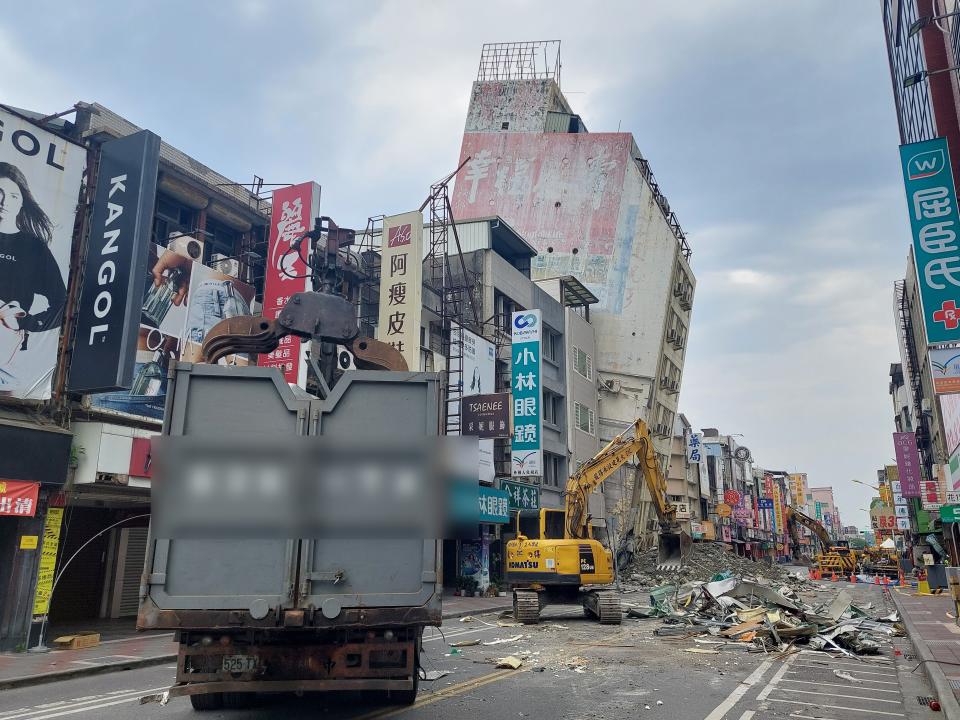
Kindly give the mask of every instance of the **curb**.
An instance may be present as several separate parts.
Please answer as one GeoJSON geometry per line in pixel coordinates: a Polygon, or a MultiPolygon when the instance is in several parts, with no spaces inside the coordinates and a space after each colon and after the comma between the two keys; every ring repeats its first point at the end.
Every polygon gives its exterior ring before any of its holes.
{"type": "MultiPolygon", "coordinates": [[[[177,660],[177,654],[168,654],[117,663],[113,663],[97,666],[90,666],[18,677],[0,679],[0,690],[4,690],[44,684],[66,680],[159,665],[177,660]]],[[[449,620],[456,619],[470,615],[479,615],[503,611],[512,608],[512,602],[498,606],[474,610],[457,611],[451,614],[442,616],[441,620],[449,620]]]]}
{"type": "Polygon", "coordinates": [[[960,718],[960,705],[948,680],[926,644],[922,641],[922,637],[911,619],[904,611],[897,593],[893,592],[889,594],[896,606],[914,647],[923,662],[923,666],[938,697],[945,718],[960,718]]]}
{"type": "Polygon", "coordinates": [[[36,674],[34,675],[0,679],[0,690],[4,690],[44,684],[78,678],[140,668],[148,667],[176,661],[177,654],[168,654],[123,662],[36,674]]]}

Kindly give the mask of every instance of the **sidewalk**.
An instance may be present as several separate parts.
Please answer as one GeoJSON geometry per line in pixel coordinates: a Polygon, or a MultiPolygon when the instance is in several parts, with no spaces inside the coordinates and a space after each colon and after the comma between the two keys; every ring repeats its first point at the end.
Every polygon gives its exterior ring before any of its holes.
{"type": "MultiPolygon", "coordinates": [[[[131,634],[126,637],[117,637],[103,641],[96,647],[78,650],[52,650],[46,653],[20,653],[0,654],[0,690],[99,674],[176,662],[177,648],[172,633],[158,634],[131,634]]],[[[443,595],[443,616],[444,620],[504,610],[512,607],[512,597],[492,597],[470,598],[443,595]]],[[[52,638],[58,635],[51,635],[48,644],[52,644],[52,638]]],[[[115,637],[119,630],[112,633],[115,637]]]]}
{"type": "Polygon", "coordinates": [[[897,607],[918,656],[917,662],[921,662],[939,699],[947,718],[960,717],[960,627],[951,616],[956,613],[951,595],[917,596],[910,588],[892,588],[890,595],[897,607]]]}

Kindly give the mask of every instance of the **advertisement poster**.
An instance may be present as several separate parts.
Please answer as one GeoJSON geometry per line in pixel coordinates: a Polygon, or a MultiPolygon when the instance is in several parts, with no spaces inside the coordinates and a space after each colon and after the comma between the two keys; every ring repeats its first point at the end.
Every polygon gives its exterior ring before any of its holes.
{"type": "Polygon", "coordinates": [[[33,609],[32,613],[34,617],[46,615],[49,609],[61,533],[61,529],[64,507],[49,507],[44,523],[43,537],[33,609]]]}
{"type": "Polygon", "coordinates": [[[960,394],[949,394],[947,395],[941,395],[936,399],[940,403],[942,419],[946,436],[947,444],[947,451],[952,453],[960,448],[960,394]]]}
{"type": "MultiPolygon", "coordinates": [[[[214,270],[172,249],[151,243],[145,273],[144,288],[135,356],[133,383],[128,390],[89,395],[89,401],[92,407],[121,414],[161,421],[165,407],[167,384],[167,370],[171,360],[200,361],[202,340],[211,327],[226,317],[250,314],[250,304],[255,294],[253,287],[237,279],[214,270]]],[[[221,364],[248,364],[246,356],[235,355],[221,360],[221,364]]]]}
{"type": "Polygon", "coordinates": [[[60,333],[65,308],[73,230],[87,158],[86,149],[44,130],[0,107],[0,396],[37,400],[49,399],[57,358],[60,333]]]}
{"type": "MultiPolygon", "coordinates": [[[[495,386],[495,345],[453,322],[451,329],[451,343],[454,348],[459,344],[462,351],[462,371],[456,385],[450,388],[450,398],[455,400],[461,397],[471,397],[483,394],[491,397],[495,386]]],[[[480,481],[492,483],[495,475],[493,439],[479,439],[480,463],[480,481]]],[[[458,409],[459,402],[450,402],[450,413],[460,413],[461,425],[464,434],[482,436],[481,432],[468,429],[469,413],[466,408],[458,409]]],[[[496,421],[496,435],[487,434],[486,438],[499,437],[509,437],[509,432],[502,432],[508,428],[500,428],[500,416],[487,418],[485,422],[496,421]]],[[[474,422],[480,422],[479,418],[475,417],[474,422]]],[[[509,404],[509,395],[505,399],[509,404]]]]}
{"type": "Polygon", "coordinates": [[[929,355],[934,386],[934,392],[939,395],[946,394],[960,393],[960,351],[956,348],[929,348],[929,355]]]}
{"type": "Polygon", "coordinates": [[[0,516],[34,517],[41,483],[35,482],[0,480],[0,516]]]}
{"type": "MultiPolygon", "coordinates": [[[[272,193],[272,214],[264,279],[263,316],[272,319],[277,317],[289,298],[296,293],[310,289],[305,260],[306,252],[299,254],[292,251],[292,244],[313,228],[313,219],[319,216],[320,196],[320,186],[312,181],[277,190],[272,193]]],[[[258,356],[257,362],[258,366],[279,368],[287,383],[305,387],[307,378],[302,339],[292,336],[283,337],[280,345],[275,352],[258,356]]]]}
{"type": "Polygon", "coordinates": [[[512,314],[511,369],[511,385],[513,397],[513,423],[514,433],[511,446],[511,460],[512,476],[543,476],[542,451],[542,397],[540,364],[541,354],[541,332],[542,319],[540,310],[517,311],[512,314]]]}

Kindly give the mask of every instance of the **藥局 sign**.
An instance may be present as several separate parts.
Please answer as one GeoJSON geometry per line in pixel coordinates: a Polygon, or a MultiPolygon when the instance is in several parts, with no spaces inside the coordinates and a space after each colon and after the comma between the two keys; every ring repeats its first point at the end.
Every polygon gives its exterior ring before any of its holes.
{"type": "Polygon", "coordinates": [[[898,432],[893,434],[895,449],[895,454],[903,497],[916,498],[921,496],[921,488],[920,463],[915,434],[911,432],[898,432]]]}
{"type": "Polygon", "coordinates": [[[513,398],[513,434],[511,452],[512,476],[542,476],[542,402],[540,361],[541,357],[541,333],[542,319],[540,310],[526,310],[512,313],[511,382],[513,398]]]}
{"type": "Polygon", "coordinates": [[[0,392],[16,398],[42,400],[50,398],[51,382],[57,361],[60,330],[64,316],[74,223],[87,156],[86,149],[45,130],[0,106],[0,392]]]}
{"type": "Polygon", "coordinates": [[[909,214],[913,237],[913,247],[927,338],[930,344],[960,341],[960,242],[956,236],[960,226],[955,189],[946,138],[936,138],[931,140],[900,146],[900,152],[909,214]]]}

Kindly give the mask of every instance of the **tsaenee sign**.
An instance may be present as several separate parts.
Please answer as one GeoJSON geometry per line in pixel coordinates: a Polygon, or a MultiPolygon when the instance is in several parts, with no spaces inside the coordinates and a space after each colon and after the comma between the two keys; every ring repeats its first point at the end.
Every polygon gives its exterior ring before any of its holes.
{"type": "Polygon", "coordinates": [[[955,188],[946,138],[936,138],[931,140],[900,146],[900,152],[913,240],[913,247],[922,307],[928,342],[934,344],[960,341],[960,241],[956,235],[960,226],[955,188]]]}

